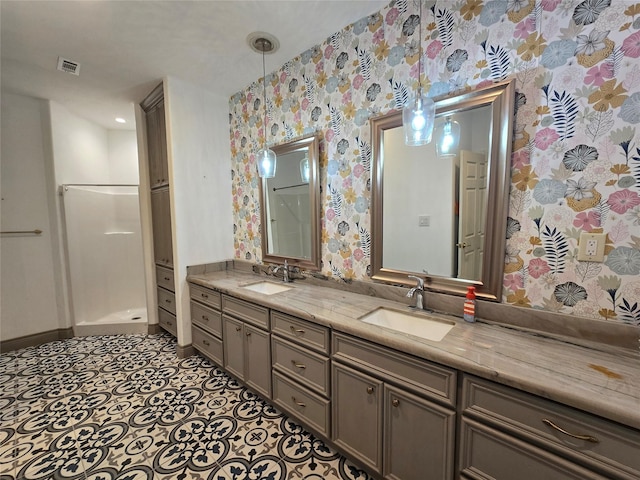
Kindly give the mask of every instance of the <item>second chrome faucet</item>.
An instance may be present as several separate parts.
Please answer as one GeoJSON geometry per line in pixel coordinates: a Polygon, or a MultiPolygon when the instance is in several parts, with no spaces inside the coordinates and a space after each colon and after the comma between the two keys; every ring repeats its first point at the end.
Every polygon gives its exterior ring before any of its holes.
{"type": "Polygon", "coordinates": [[[278,266],[273,269],[273,273],[274,275],[280,270],[284,271],[283,272],[283,282],[288,283],[292,282],[293,281],[290,276],[290,271],[289,266],[287,260],[285,260],[283,265],[278,266]]]}
{"type": "Polygon", "coordinates": [[[409,290],[406,297],[411,298],[415,296],[415,308],[420,310],[424,310],[424,292],[425,294],[424,285],[424,279],[416,276],[410,275],[409,274],[408,278],[417,282],[417,285],[409,290]]]}

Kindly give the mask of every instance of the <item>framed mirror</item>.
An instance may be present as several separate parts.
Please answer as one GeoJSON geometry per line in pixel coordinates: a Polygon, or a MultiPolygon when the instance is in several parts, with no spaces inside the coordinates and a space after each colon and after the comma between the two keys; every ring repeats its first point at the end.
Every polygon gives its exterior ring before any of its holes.
{"type": "Polygon", "coordinates": [[[286,259],[290,265],[298,266],[302,268],[316,270],[320,270],[320,223],[319,206],[320,196],[319,173],[319,139],[315,134],[271,147],[277,156],[276,173],[273,178],[261,179],[260,186],[261,213],[262,257],[264,263],[283,263],[286,259]]]}
{"type": "Polygon", "coordinates": [[[436,117],[432,141],[427,146],[405,146],[402,128],[402,111],[393,111],[372,120],[373,171],[372,176],[372,244],[371,273],[374,280],[396,284],[412,285],[407,275],[423,276],[429,289],[449,293],[464,294],[470,285],[476,286],[476,296],[488,300],[500,300],[504,266],[515,92],[514,80],[458,95],[435,99],[436,117]]]}

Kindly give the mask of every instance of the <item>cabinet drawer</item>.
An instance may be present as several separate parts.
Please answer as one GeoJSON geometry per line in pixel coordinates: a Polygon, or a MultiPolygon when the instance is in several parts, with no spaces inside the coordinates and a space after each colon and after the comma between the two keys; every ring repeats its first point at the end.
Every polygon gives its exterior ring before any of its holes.
{"type": "Polygon", "coordinates": [[[326,396],[329,396],[329,386],[330,364],[328,358],[309,351],[277,337],[272,335],[272,359],[273,367],[285,372],[298,382],[326,396]]]}
{"type": "Polygon", "coordinates": [[[269,313],[268,308],[256,305],[236,298],[223,295],[222,298],[222,309],[224,313],[231,315],[255,325],[268,330],[269,328],[269,313]]]}
{"type": "Polygon", "coordinates": [[[463,413],[476,418],[519,437],[570,458],[589,467],[604,471],[615,473],[615,478],[640,478],[640,431],[635,430],[542,398],[488,381],[465,375],[463,383],[463,413]],[[596,442],[572,437],[551,426],[548,421],[571,434],[592,436],[596,442]]]}
{"type": "Polygon", "coordinates": [[[315,394],[292,382],[277,372],[273,372],[273,399],[274,403],[299,419],[313,429],[327,437],[330,435],[329,427],[330,423],[330,401],[315,394]]]}
{"type": "Polygon", "coordinates": [[[221,338],[222,334],[222,314],[218,311],[193,301],[190,302],[191,316],[192,324],[196,325],[216,336],[221,338]]]}
{"type": "Polygon", "coordinates": [[[156,281],[157,285],[162,287],[173,292],[175,291],[174,276],[174,271],[165,267],[159,266],[161,265],[156,265],[156,281]]]}
{"type": "Polygon", "coordinates": [[[542,449],[538,448],[504,433],[485,426],[470,419],[463,418],[461,425],[460,438],[461,443],[460,454],[460,470],[462,478],[485,479],[491,478],[496,479],[545,480],[568,480],[603,479],[607,478],[589,471],[542,449]]]}
{"type": "Polygon", "coordinates": [[[213,290],[194,284],[190,284],[190,293],[191,299],[195,300],[199,302],[219,310],[221,309],[221,294],[213,290]]]}
{"type": "Polygon", "coordinates": [[[192,326],[192,339],[193,347],[200,351],[205,356],[212,360],[216,364],[221,366],[223,363],[223,347],[222,340],[215,337],[208,332],[205,331],[196,326],[192,326]]]}
{"type": "Polygon", "coordinates": [[[158,322],[161,327],[170,333],[174,336],[177,336],[177,329],[176,316],[162,309],[158,309],[158,322]]]}
{"type": "Polygon", "coordinates": [[[448,405],[455,406],[456,384],[456,370],[447,368],[358,339],[339,333],[333,333],[333,357],[353,366],[364,367],[368,370],[374,369],[387,381],[398,384],[404,388],[427,396],[448,405]]]}
{"type": "Polygon", "coordinates": [[[275,311],[271,312],[272,331],[283,337],[324,353],[329,353],[330,339],[330,332],[328,328],[297,318],[275,311]]]}
{"type": "Polygon", "coordinates": [[[175,297],[174,293],[164,289],[158,286],[157,291],[157,297],[158,305],[160,308],[172,313],[175,315],[176,313],[175,301],[175,297]]]}

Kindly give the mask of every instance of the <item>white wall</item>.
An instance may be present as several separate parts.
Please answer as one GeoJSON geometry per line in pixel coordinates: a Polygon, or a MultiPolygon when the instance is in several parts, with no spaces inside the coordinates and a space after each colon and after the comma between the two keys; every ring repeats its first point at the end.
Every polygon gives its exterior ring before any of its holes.
{"type": "Polygon", "coordinates": [[[31,235],[14,237],[3,235],[0,241],[1,262],[0,291],[0,339],[7,340],[66,327],[66,322],[59,314],[59,296],[56,289],[54,250],[56,230],[55,219],[50,214],[47,182],[52,180],[48,176],[46,135],[43,135],[43,120],[46,126],[48,109],[45,101],[19,95],[2,92],[1,105],[1,193],[2,197],[0,223],[2,231],[42,229],[43,233],[38,236],[31,235]]]}
{"type": "Polygon", "coordinates": [[[189,311],[189,294],[186,282],[186,266],[226,260],[233,257],[231,190],[228,110],[228,99],[215,95],[175,78],[168,78],[164,81],[170,178],[174,253],[174,267],[177,279],[176,294],[178,333],[178,342],[182,347],[191,344],[191,329],[189,311]]]}
{"type": "Polygon", "coordinates": [[[122,184],[139,185],[139,180],[137,138],[135,130],[107,130],[109,181],[110,184],[122,184]]]}

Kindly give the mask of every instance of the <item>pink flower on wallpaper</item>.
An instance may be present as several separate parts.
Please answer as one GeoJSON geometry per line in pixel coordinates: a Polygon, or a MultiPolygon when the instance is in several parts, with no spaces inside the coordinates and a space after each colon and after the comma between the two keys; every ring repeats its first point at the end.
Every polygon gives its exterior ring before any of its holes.
{"type": "Polygon", "coordinates": [[[512,291],[515,291],[523,287],[522,276],[518,274],[509,274],[504,276],[504,287],[512,291]]]}
{"type": "Polygon", "coordinates": [[[535,23],[533,17],[526,17],[526,19],[517,24],[514,33],[515,38],[525,39],[534,31],[535,27],[535,23]]]}
{"type": "Polygon", "coordinates": [[[535,143],[536,147],[542,150],[545,150],[560,137],[558,135],[553,129],[547,127],[537,132],[535,138],[535,143]]]}
{"type": "Polygon", "coordinates": [[[520,169],[525,166],[530,164],[530,157],[528,149],[524,148],[519,150],[512,155],[512,167],[520,169]]]}
{"type": "Polygon", "coordinates": [[[481,89],[479,88],[487,87],[494,84],[495,83],[494,80],[488,79],[484,79],[486,80],[483,80],[477,84],[476,88],[481,89]]]}
{"type": "Polygon", "coordinates": [[[364,257],[364,252],[359,248],[358,248],[353,251],[353,256],[356,261],[359,261],[363,259],[364,257]]]}
{"type": "Polygon", "coordinates": [[[622,50],[626,56],[634,58],[640,57],[640,31],[637,31],[631,35],[624,40],[622,46],[622,50]]]}
{"type": "Polygon", "coordinates": [[[549,272],[550,268],[546,261],[540,258],[535,258],[529,262],[528,270],[530,276],[536,279],[549,272]]]}
{"type": "Polygon", "coordinates": [[[243,191],[242,187],[238,187],[237,189],[237,193],[238,197],[242,196],[243,195],[243,191]]]}
{"type": "Polygon", "coordinates": [[[322,73],[324,70],[324,61],[321,61],[317,63],[315,69],[315,73],[318,74],[322,73]]]}
{"type": "Polygon", "coordinates": [[[373,42],[377,44],[381,43],[384,39],[384,30],[383,28],[379,28],[374,34],[372,38],[373,42]]]}
{"type": "Polygon", "coordinates": [[[354,79],[352,83],[352,84],[355,89],[359,89],[362,84],[364,83],[364,79],[362,75],[358,74],[354,79]]]}
{"type": "Polygon", "coordinates": [[[257,223],[258,220],[257,215],[253,214],[251,218],[251,220],[253,223],[257,223]]]}
{"type": "Polygon", "coordinates": [[[342,104],[345,105],[350,103],[352,99],[352,96],[350,91],[349,91],[345,93],[342,98],[342,104]]]}
{"type": "Polygon", "coordinates": [[[250,92],[248,92],[246,96],[247,103],[252,103],[253,99],[253,94],[250,92]]]}
{"type": "Polygon", "coordinates": [[[588,212],[580,212],[576,217],[573,222],[574,226],[588,232],[592,230],[596,227],[600,227],[600,215],[596,212],[590,211],[588,212]]]}
{"type": "Polygon", "coordinates": [[[344,259],[343,263],[343,267],[348,270],[349,269],[351,269],[353,265],[352,266],[352,262],[350,258],[346,258],[348,259],[344,259]]]}
{"type": "Polygon", "coordinates": [[[334,138],[335,134],[332,129],[328,129],[325,134],[325,140],[328,142],[332,142],[330,141],[334,138]]]}
{"type": "Polygon", "coordinates": [[[355,177],[358,178],[361,176],[364,171],[364,167],[360,164],[358,164],[354,166],[353,171],[355,177]]]}
{"type": "Polygon", "coordinates": [[[399,15],[399,13],[398,9],[394,7],[388,11],[386,18],[386,21],[387,25],[393,25],[395,21],[399,15]]]}
{"type": "Polygon", "coordinates": [[[640,204],[640,198],[636,192],[633,192],[627,189],[623,189],[625,190],[618,191],[610,195],[607,201],[613,211],[620,214],[624,213],[628,210],[640,204]]]}
{"type": "Polygon", "coordinates": [[[330,59],[334,51],[334,49],[332,45],[328,45],[326,49],[325,48],[324,56],[326,59],[330,59]]]}
{"type": "Polygon", "coordinates": [[[283,83],[286,81],[287,76],[286,72],[283,71],[280,75],[280,82],[283,83]]]}
{"type": "Polygon", "coordinates": [[[561,0],[542,0],[541,4],[544,11],[554,11],[556,8],[558,4],[560,4],[561,0]]]}
{"type": "Polygon", "coordinates": [[[609,79],[613,77],[613,71],[612,67],[609,62],[604,62],[601,64],[593,67],[588,70],[585,77],[585,83],[600,87],[604,83],[605,79],[609,79]]]}
{"type": "Polygon", "coordinates": [[[336,215],[335,216],[335,211],[331,208],[329,208],[326,212],[326,216],[325,214],[326,219],[330,221],[334,219],[336,215]]]}
{"type": "Polygon", "coordinates": [[[427,58],[434,59],[442,49],[443,47],[442,43],[438,40],[434,40],[427,46],[426,51],[427,58]]]}
{"type": "Polygon", "coordinates": [[[309,102],[307,98],[306,97],[302,100],[301,104],[301,108],[306,111],[309,105],[309,102]]]}
{"type": "Polygon", "coordinates": [[[301,120],[301,115],[302,111],[300,110],[298,110],[294,115],[294,121],[296,122],[300,122],[301,120]]]}

